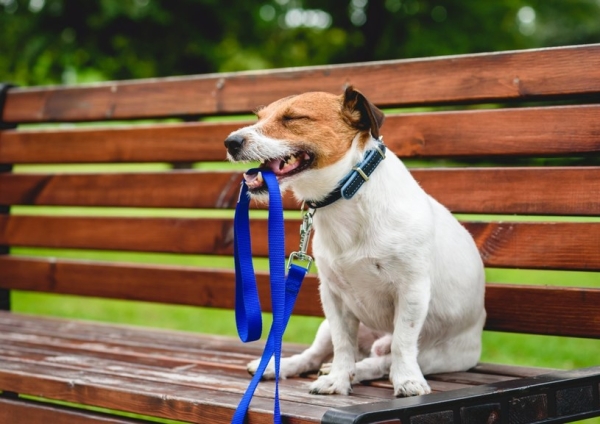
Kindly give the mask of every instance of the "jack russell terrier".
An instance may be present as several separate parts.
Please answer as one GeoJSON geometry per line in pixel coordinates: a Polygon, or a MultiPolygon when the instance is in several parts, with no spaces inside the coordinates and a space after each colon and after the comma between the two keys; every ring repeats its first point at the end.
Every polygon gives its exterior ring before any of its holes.
{"type": "MultiPolygon", "coordinates": [[[[320,92],[311,92],[281,99],[257,111],[258,122],[231,133],[225,142],[230,161],[258,161],[276,174],[282,192],[290,188],[297,199],[308,203],[314,214],[313,252],[318,266],[321,300],[326,320],[321,324],[313,344],[302,353],[281,360],[280,378],[284,378],[317,370],[327,361],[333,361],[310,387],[312,394],[350,394],[353,382],[378,379],[388,375],[397,397],[431,393],[424,375],[467,370],[476,365],[480,357],[482,329],[485,321],[483,264],[473,239],[447,209],[424,192],[399,159],[383,145],[378,134],[385,115],[354,88],[348,87],[341,96],[320,92]]],[[[261,200],[268,199],[262,179],[259,174],[245,176],[251,195],[261,200]]],[[[275,378],[272,362],[263,378],[275,378]]],[[[255,373],[259,360],[248,364],[249,373],[255,373]]]]}

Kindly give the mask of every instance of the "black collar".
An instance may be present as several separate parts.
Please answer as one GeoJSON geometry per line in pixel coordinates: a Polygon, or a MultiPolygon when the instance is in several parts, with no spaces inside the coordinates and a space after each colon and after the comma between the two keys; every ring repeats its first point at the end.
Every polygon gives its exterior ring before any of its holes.
{"type": "Polygon", "coordinates": [[[376,147],[367,151],[363,160],[353,167],[353,169],[339,182],[338,186],[321,201],[305,201],[310,208],[315,209],[327,206],[342,198],[347,199],[351,199],[354,195],[368,179],[380,162],[385,158],[386,148],[380,137],[376,147]]]}

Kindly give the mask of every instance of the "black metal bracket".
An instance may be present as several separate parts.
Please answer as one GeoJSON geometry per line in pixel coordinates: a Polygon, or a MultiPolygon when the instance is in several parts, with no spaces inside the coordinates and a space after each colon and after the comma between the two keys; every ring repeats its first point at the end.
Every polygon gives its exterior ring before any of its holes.
{"type": "Polygon", "coordinates": [[[16,87],[16,85],[9,83],[0,83],[0,130],[5,129],[9,129],[14,128],[17,126],[11,123],[7,123],[3,121],[3,112],[8,90],[12,88],[16,87]]]}
{"type": "Polygon", "coordinates": [[[571,371],[559,371],[534,377],[511,380],[498,383],[409,398],[403,398],[390,401],[333,409],[326,412],[322,419],[322,424],[365,424],[370,423],[435,424],[470,424],[487,423],[491,424],[562,423],[600,416],[600,366],[571,371]]]}
{"type": "MultiPolygon", "coordinates": [[[[0,130],[16,128],[16,124],[3,122],[3,113],[7,95],[8,89],[15,87],[15,84],[5,83],[0,83],[0,130]]],[[[2,288],[0,288],[0,310],[11,310],[11,305],[10,290],[2,288]]],[[[12,169],[12,165],[8,164],[0,164],[0,172],[8,172],[12,169]]],[[[0,205],[0,214],[7,214],[11,207],[4,205],[0,205]]],[[[4,254],[8,253],[8,247],[0,245],[0,254],[4,254]]]]}

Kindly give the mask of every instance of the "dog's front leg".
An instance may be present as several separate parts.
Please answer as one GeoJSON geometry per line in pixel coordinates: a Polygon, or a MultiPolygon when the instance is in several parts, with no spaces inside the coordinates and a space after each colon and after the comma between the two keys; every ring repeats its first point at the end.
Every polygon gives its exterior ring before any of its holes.
{"type": "Polygon", "coordinates": [[[403,397],[427,394],[431,392],[418,364],[418,339],[427,314],[430,295],[430,280],[428,276],[414,281],[406,289],[399,291],[394,321],[394,328],[391,347],[392,361],[390,372],[390,380],[393,384],[395,396],[403,397]]]}
{"type": "Polygon", "coordinates": [[[356,317],[344,304],[340,298],[331,291],[325,281],[322,281],[320,286],[321,298],[326,317],[330,325],[334,354],[329,374],[320,376],[310,387],[310,394],[339,394],[348,395],[352,390],[351,383],[354,377],[356,357],[358,353],[358,335],[359,321],[356,317]]]}

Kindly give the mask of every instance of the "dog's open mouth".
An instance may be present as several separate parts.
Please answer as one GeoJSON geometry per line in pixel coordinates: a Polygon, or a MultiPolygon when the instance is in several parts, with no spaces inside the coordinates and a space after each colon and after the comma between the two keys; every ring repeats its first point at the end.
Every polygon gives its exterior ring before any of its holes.
{"type": "MultiPolygon", "coordinates": [[[[270,170],[277,176],[278,180],[297,174],[309,168],[312,164],[314,160],[314,155],[306,151],[300,151],[283,158],[269,159],[263,161],[259,167],[259,171],[261,169],[270,170]]],[[[256,173],[244,174],[244,178],[248,187],[252,191],[259,191],[264,188],[264,181],[260,172],[256,173]]]]}

